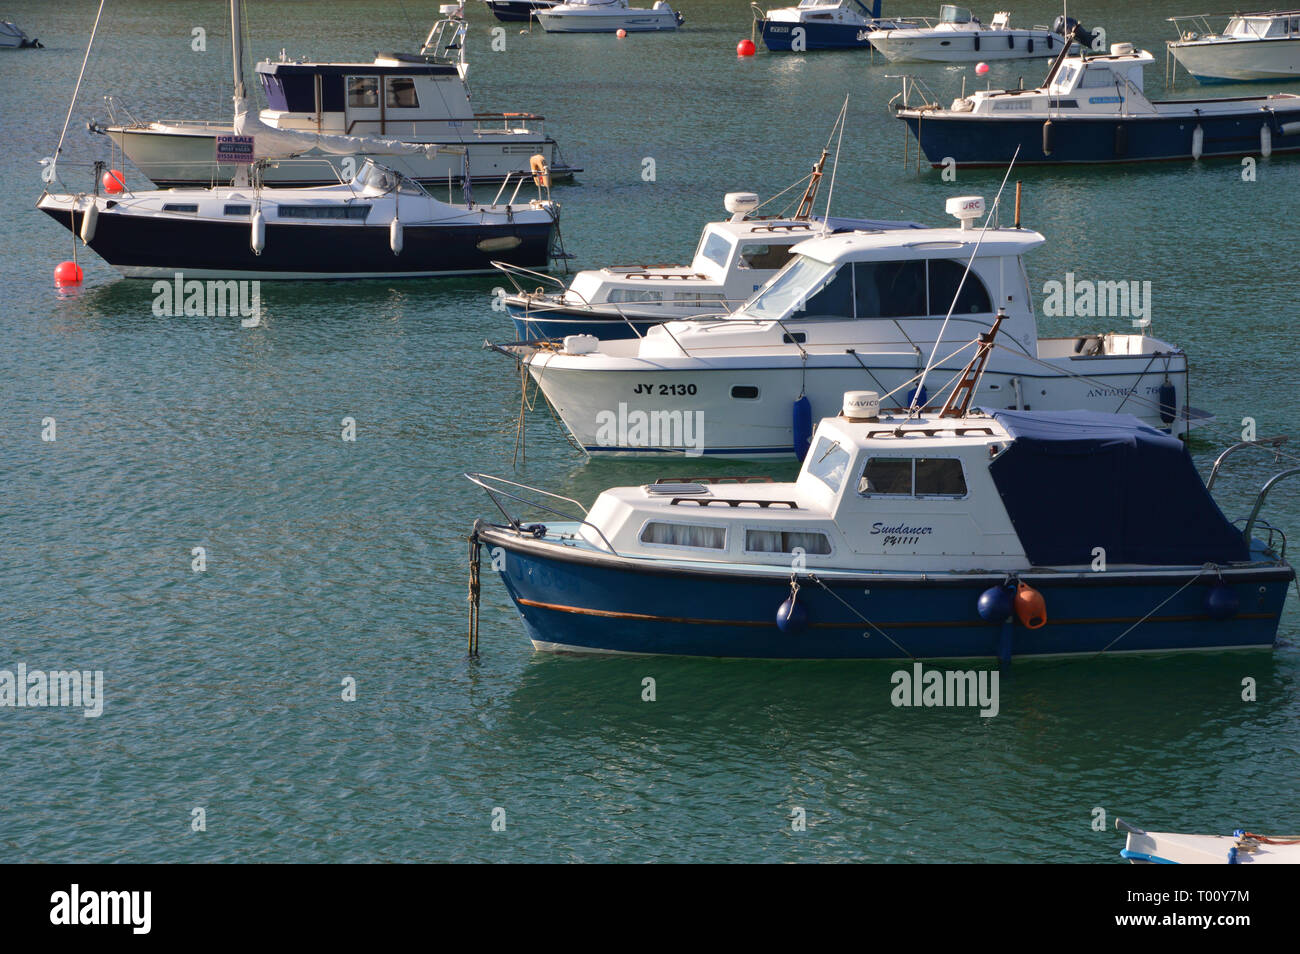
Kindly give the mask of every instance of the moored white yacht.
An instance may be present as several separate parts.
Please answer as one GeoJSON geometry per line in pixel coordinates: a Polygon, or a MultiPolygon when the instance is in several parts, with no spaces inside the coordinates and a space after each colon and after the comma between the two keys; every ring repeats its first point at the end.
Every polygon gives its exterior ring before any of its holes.
{"type": "Polygon", "coordinates": [[[1300,79],[1300,10],[1238,13],[1228,17],[1225,25],[1217,30],[1210,26],[1210,16],[1168,18],[1179,31],[1179,40],[1168,42],[1167,51],[1193,78],[1202,83],[1300,79]]]}
{"type": "Polygon", "coordinates": [[[1009,12],[998,12],[987,27],[969,9],[950,4],[943,4],[937,21],[893,29],[877,30],[868,37],[874,48],[891,61],[924,61],[947,62],[981,61],[1055,56],[1069,42],[1058,27],[1011,28],[1009,12]]]}
{"type": "MultiPolygon", "coordinates": [[[[497,182],[531,172],[533,156],[541,156],[553,180],[571,178],[576,170],[563,162],[556,141],[545,133],[543,117],[526,112],[478,113],[470,102],[465,54],[466,21],[455,16],[435,22],[419,54],[382,53],[369,63],[319,62],[282,58],[258,63],[255,68],[269,106],[257,115],[264,129],[352,138],[355,142],[346,152],[307,146],[300,155],[312,160],[266,169],[267,184],[278,186],[328,185],[351,177],[364,159],[372,156],[398,172],[432,187],[461,181],[467,169],[475,183],[497,182]],[[405,154],[396,154],[384,144],[397,140],[412,146],[405,154]]],[[[110,97],[110,124],[94,124],[91,129],[108,135],[152,182],[163,187],[230,183],[236,171],[232,164],[217,161],[217,138],[235,133],[230,122],[186,121],[138,121],[110,97]]]]}
{"type": "Polygon", "coordinates": [[[570,0],[533,13],[547,33],[569,33],[642,32],[673,31],[685,21],[682,15],[674,11],[665,0],[656,0],[650,9],[632,7],[627,0],[570,0]]]}
{"type": "MultiPolygon", "coordinates": [[[[953,341],[966,341],[1004,312],[1003,332],[983,380],[979,402],[990,407],[1041,410],[1081,409],[1134,414],[1148,424],[1180,432],[1188,426],[1186,357],[1180,349],[1139,329],[1040,339],[1022,257],[1046,241],[1028,228],[962,228],[857,231],[812,238],[794,248],[794,259],[744,306],[727,316],[664,323],[637,339],[606,341],[574,335],[559,348],[516,343],[498,347],[522,362],[578,444],[589,454],[684,454],[740,458],[803,456],[811,420],[833,412],[844,392],[865,387],[879,391],[888,406],[907,405],[931,354],[940,356],[920,405],[941,399],[940,382],[965,362],[953,341]],[[678,433],[627,432],[617,422],[661,414],[698,416],[704,434],[691,442],[678,433]]],[[[984,211],[982,198],[949,199],[949,210],[967,226],[984,211]]]]}

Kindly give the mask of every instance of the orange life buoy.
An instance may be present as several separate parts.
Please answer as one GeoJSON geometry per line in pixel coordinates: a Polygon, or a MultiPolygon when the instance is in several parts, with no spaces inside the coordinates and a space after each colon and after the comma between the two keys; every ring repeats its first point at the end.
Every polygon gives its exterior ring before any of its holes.
{"type": "Polygon", "coordinates": [[[1041,593],[1027,584],[1020,581],[1014,599],[1014,607],[1016,616],[1020,623],[1029,629],[1037,629],[1047,624],[1047,615],[1044,597],[1041,593]]]}

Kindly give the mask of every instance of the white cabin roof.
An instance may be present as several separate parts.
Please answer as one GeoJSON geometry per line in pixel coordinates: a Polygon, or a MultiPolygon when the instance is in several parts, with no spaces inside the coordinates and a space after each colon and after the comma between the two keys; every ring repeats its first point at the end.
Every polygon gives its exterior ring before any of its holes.
{"type": "Polygon", "coordinates": [[[810,239],[796,246],[794,252],[828,264],[836,264],[847,261],[961,257],[963,252],[968,257],[979,245],[979,258],[1021,255],[1044,244],[1046,238],[1034,230],[1009,228],[990,229],[981,237],[982,229],[937,228],[912,230],[902,233],[895,231],[855,231],[810,239]]]}

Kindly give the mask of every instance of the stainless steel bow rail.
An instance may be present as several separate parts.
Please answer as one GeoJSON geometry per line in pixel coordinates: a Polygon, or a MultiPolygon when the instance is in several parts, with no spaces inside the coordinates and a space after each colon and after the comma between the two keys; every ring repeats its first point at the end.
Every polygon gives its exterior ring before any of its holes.
{"type": "MultiPolygon", "coordinates": [[[[612,555],[619,555],[602,531],[586,519],[588,511],[581,503],[574,499],[510,480],[480,473],[463,473],[464,477],[484,490],[505,518],[509,527],[522,536],[527,535],[539,539],[546,535],[546,527],[540,523],[524,524],[522,517],[511,514],[502,500],[517,502],[532,510],[539,510],[592,529],[612,555]],[[537,495],[542,498],[571,504],[581,512],[580,516],[557,509],[538,499],[523,494],[537,495]]],[[[484,522],[477,520],[469,537],[469,617],[468,654],[470,658],[478,658],[478,633],[480,590],[481,541],[478,534],[484,522]]]]}

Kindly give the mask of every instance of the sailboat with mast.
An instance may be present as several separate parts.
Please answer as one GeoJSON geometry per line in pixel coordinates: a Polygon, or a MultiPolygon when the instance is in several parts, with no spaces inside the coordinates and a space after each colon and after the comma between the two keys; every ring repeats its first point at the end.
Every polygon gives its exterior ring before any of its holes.
{"type": "Polygon", "coordinates": [[[265,170],[315,148],[329,152],[407,155],[438,148],[426,145],[272,128],[250,110],[243,81],[240,4],[231,0],[234,112],[233,135],[218,140],[217,148],[239,169],[231,186],[129,192],[118,179],[105,180],[112,191],[101,194],[98,164],[92,193],[45,191],[36,206],[80,237],[84,243],[127,277],[160,278],[180,273],[209,278],[321,279],[423,276],[487,272],[497,260],[532,268],[546,268],[558,232],[559,206],[548,197],[549,180],[543,163],[533,177],[538,197],[518,199],[527,177],[520,175],[507,202],[498,204],[510,183],[503,183],[491,205],[475,204],[467,179],[463,205],[438,201],[414,180],[367,158],[351,181],[311,188],[277,189],[265,187],[265,170]]]}

